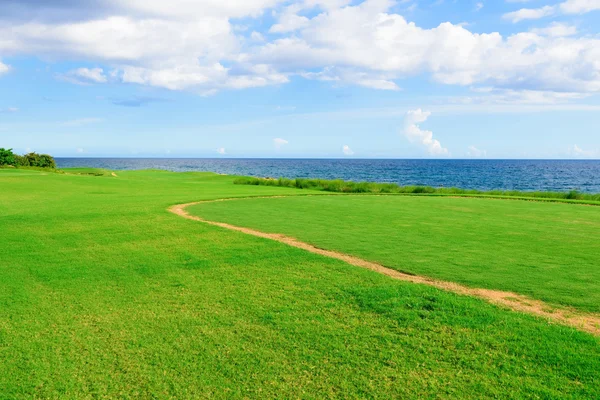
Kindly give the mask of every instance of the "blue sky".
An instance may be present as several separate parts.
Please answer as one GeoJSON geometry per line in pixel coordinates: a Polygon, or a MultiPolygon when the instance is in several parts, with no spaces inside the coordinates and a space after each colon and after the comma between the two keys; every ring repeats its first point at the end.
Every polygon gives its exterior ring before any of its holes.
{"type": "Polygon", "coordinates": [[[60,156],[187,157],[345,157],[376,158],[600,158],[600,0],[484,0],[480,1],[434,0],[174,0],[167,2],[156,0],[4,0],[0,9],[0,147],[13,147],[17,152],[36,151],[60,156]]]}

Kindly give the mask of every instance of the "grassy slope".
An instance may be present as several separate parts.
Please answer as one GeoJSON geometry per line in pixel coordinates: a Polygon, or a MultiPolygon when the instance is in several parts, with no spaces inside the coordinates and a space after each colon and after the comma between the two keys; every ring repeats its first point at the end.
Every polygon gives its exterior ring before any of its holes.
{"type": "Polygon", "coordinates": [[[336,196],[300,198],[258,199],[194,206],[190,211],[211,220],[218,220],[271,232],[283,233],[324,248],[345,252],[404,271],[462,283],[473,286],[513,291],[552,303],[576,307],[586,311],[600,312],[600,207],[504,200],[432,197],[379,196],[336,196]]]}
{"type": "Polygon", "coordinates": [[[421,398],[426,397],[570,397],[591,398],[600,396],[600,341],[589,335],[438,290],[391,280],[383,276],[269,241],[185,220],[165,211],[167,205],[211,198],[282,193],[282,189],[233,186],[230,178],[204,174],[177,174],[162,172],[119,172],[119,178],[0,171],[0,398],[80,398],[94,395],[126,398],[153,397],[323,397],[421,398]]]}

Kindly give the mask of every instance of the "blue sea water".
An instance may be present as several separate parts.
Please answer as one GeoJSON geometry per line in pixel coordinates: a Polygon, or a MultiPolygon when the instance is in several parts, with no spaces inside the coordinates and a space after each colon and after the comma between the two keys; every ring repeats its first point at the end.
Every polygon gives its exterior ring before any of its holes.
{"type": "Polygon", "coordinates": [[[219,173],[263,177],[268,177],[341,179],[357,181],[390,182],[402,185],[424,185],[436,187],[454,187],[483,190],[502,189],[553,191],[577,190],[590,193],[600,193],[600,160],[468,160],[344,159],[195,159],[135,158],[57,158],[58,168],[77,167],[90,167],[116,170],[159,169],[174,171],[210,171],[219,173]]]}

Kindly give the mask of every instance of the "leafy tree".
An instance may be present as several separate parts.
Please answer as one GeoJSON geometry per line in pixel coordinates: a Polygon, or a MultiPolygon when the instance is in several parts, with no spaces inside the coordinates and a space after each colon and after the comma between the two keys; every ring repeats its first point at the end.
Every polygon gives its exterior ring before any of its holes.
{"type": "Polygon", "coordinates": [[[31,152],[24,155],[25,159],[26,159],[29,166],[38,167],[39,167],[40,159],[40,155],[34,152],[31,152]]]}
{"type": "Polygon", "coordinates": [[[50,168],[55,169],[56,167],[56,163],[53,157],[49,155],[45,154],[41,154],[39,157],[39,167],[50,168]]]}
{"type": "Polygon", "coordinates": [[[0,165],[15,165],[15,156],[11,149],[8,149],[0,148],[0,165]]]}
{"type": "Polygon", "coordinates": [[[0,165],[11,165],[19,167],[22,166],[28,166],[44,168],[49,168],[56,169],[56,163],[53,157],[47,154],[40,154],[33,152],[31,152],[22,156],[13,153],[11,149],[0,148],[0,165]]]}
{"type": "Polygon", "coordinates": [[[25,156],[15,154],[15,166],[19,167],[26,166],[30,166],[29,161],[25,156]]]}

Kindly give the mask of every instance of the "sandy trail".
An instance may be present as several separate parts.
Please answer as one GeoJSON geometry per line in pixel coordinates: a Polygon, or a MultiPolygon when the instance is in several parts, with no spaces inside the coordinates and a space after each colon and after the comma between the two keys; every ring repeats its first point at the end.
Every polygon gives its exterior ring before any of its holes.
{"type": "Polygon", "coordinates": [[[224,223],[206,220],[188,213],[185,208],[193,205],[216,202],[262,198],[278,198],[290,196],[269,196],[265,197],[238,198],[211,200],[177,205],[170,207],[169,211],[184,218],[255,236],[272,240],[330,258],[334,258],[355,266],[368,269],[398,280],[431,286],[454,293],[481,298],[493,304],[506,307],[512,310],[546,318],[547,320],[570,326],[595,335],[600,336],[600,315],[596,314],[583,313],[574,309],[551,306],[542,301],[529,298],[515,293],[496,290],[477,288],[472,288],[451,282],[437,280],[426,277],[407,274],[357,257],[333,251],[321,249],[288,236],[268,233],[224,223]]]}

